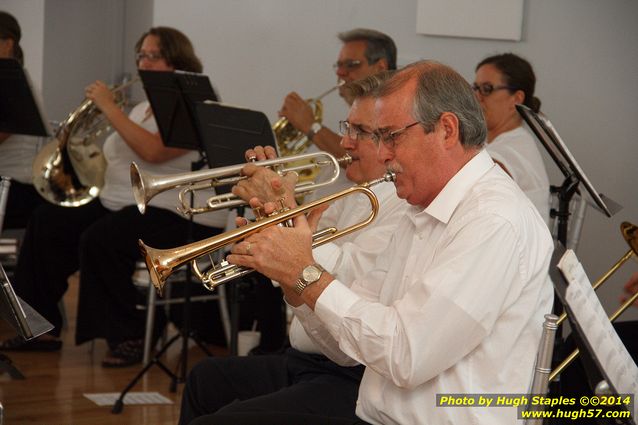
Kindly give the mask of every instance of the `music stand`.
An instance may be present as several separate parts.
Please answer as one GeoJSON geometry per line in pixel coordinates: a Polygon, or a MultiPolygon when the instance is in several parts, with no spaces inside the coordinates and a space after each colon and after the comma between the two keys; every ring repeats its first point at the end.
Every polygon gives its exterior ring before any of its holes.
{"type": "MultiPolygon", "coordinates": [[[[550,272],[556,291],[566,311],[572,330],[573,338],[578,348],[588,382],[591,388],[595,389],[600,382],[604,380],[614,394],[638,394],[638,369],[611,324],[590,283],[582,266],[572,251],[559,246],[554,251],[552,263],[559,258],[558,267],[553,267],[550,272]]],[[[635,419],[638,410],[634,404],[628,423],[636,424],[635,419]]]]}
{"type": "MultiPolygon", "coordinates": [[[[4,268],[0,264],[0,317],[9,323],[13,328],[23,339],[28,340],[35,338],[53,329],[55,327],[30,306],[16,295],[6,274],[4,268]]],[[[24,375],[13,365],[8,357],[0,353],[0,370],[8,372],[13,379],[24,379],[24,375]]]]}
{"type": "MultiPolygon", "coordinates": [[[[230,165],[244,162],[244,154],[245,150],[258,144],[275,146],[273,134],[265,114],[245,109],[226,106],[216,102],[217,97],[206,75],[178,72],[163,72],[141,71],[140,75],[165,145],[189,149],[196,149],[203,153],[211,167],[230,165]],[[224,146],[231,145],[231,149],[224,146]]],[[[186,286],[184,290],[184,314],[181,334],[175,336],[168,341],[132,380],[122,392],[112,408],[112,413],[120,413],[123,408],[123,400],[126,394],[155,363],[172,378],[170,390],[176,392],[176,384],[185,381],[187,370],[188,339],[193,337],[190,328],[190,288],[191,272],[189,264],[186,271],[186,286]],[[181,374],[177,375],[169,370],[159,359],[163,354],[180,336],[182,337],[182,350],[179,363],[181,374]]],[[[235,307],[232,314],[231,326],[236,330],[238,318],[235,307]]],[[[231,351],[236,350],[236,331],[231,331],[231,351]]],[[[208,349],[195,337],[195,342],[209,355],[208,349]]],[[[204,165],[201,161],[193,165],[193,170],[200,168],[204,165]]],[[[231,298],[236,299],[235,290],[231,288],[231,298]]],[[[189,229],[188,239],[192,241],[192,229],[189,229]]]]}
{"type": "Polygon", "coordinates": [[[217,101],[218,97],[206,75],[181,71],[138,71],[148,99],[151,105],[163,142],[166,146],[197,150],[202,150],[202,138],[196,125],[195,108],[196,103],[207,101],[217,101]]]}
{"type": "MultiPolygon", "coordinates": [[[[263,112],[224,104],[217,102],[204,101],[196,104],[196,115],[199,132],[202,136],[203,145],[210,168],[216,168],[245,162],[244,154],[246,150],[258,145],[263,146],[271,146],[277,150],[275,139],[270,122],[263,112]]],[[[228,291],[231,307],[230,354],[237,355],[237,338],[239,327],[239,315],[240,293],[238,284],[231,284],[228,291]]],[[[231,189],[227,185],[214,188],[216,193],[227,193],[231,189]]],[[[235,207],[238,216],[244,216],[244,206],[235,207]]]]}
{"type": "MultiPolygon", "coordinates": [[[[182,71],[146,71],[140,70],[139,74],[165,146],[202,151],[201,136],[195,123],[195,101],[216,101],[218,97],[206,75],[182,71]]],[[[180,333],[170,338],[123,390],[113,406],[112,413],[121,413],[124,405],[124,397],[153,365],[157,365],[171,378],[170,391],[175,393],[178,383],[185,382],[187,372],[188,340],[192,338],[207,355],[212,355],[192,331],[190,324],[191,282],[192,272],[190,264],[186,267],[183,309],[183,319],[180,333]],[[173,372],[159,359],[180,336],[182,340],[180,359],[176,367],[179,372],[173,372]]],[[[191,215],[187,232],[187,242],[191,242],[193,238],[192,229],[193,218],[191,215]]],[[[205,164],[200,160],[191,164],[191,172],[199,169],[205,164]]],[[[194,198],[191,192],[191,205],[194,198]]]]}
{"type": "Polygon", "coordinates": [[[569,212],[569,206],[574,194],[579,192],[578,188],[581,184],[593,202],[588,203],[609,218],[622,209],[620,205],[596,190],[551,123],[547,118],[536,113],[525,105],[519,104],[515,106],[519,113],[544,147],[565,178],[563,184],[559,187],[551,186],[552,193],[557,193],[559,201],[558,211],[552,209],[550,214],[558,219],[558,231],[557,240],[567,247],[567,239],[569,212]]]}
{"type": "Polygon", "coordinates": [[[13,59],[0,59],[0,95],[0,132],[15,134],[21,134],[48,137],[52,132],[44,113],[41,99],[34,89],[26,69],[21,66],[19,62],[13,59]]]}

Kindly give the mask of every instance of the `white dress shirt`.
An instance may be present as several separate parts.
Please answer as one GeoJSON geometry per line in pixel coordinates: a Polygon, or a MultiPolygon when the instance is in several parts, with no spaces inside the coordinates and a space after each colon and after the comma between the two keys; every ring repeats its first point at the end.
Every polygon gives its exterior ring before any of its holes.
{"type": "MultiPolygon", "coordinates": [[[[130,177],[130,165],[134,160],[143,172],[155,175],[171,175],[191,171],[191,163],[199,158],[198,152],[193,151],[161,163],[152,163],[144,161],[137,154],[122,138],[117,132],[113,132],[104,143],[103,150],[107,164],[105,175],[105,184],[99,196],[102,203],[105,207],[113,211],[135,204],[130,177]]],[[[135,106],[129,114],[129,118],[143,128],[153,133],[157,132],[158,128],[153,115],[148,115],[149,101],[144,101],[135,106]]],[[[156,195],[149,203],[150,206],[166,209],[181,215],[177,212],[178,198],[178,189],[172,189],[156,195]]],[[[194,215],[194,222],[212,227],[225,228],[227,212],[225,210],[203,214],[194,215]]],[[[196,195],[195,205],[205,205],[202,199],[215,193],[209,192],[205,196],[200,190],[196,195]]]]}
{"type": "MultiPolygon", "coordinates": [[[[384,251],[402,216],[406,214],[409,204],[403,200],[397,197],[394,183],[381,183],[371,188],[377,197],[380,207],[376,219],[368,226],[358,231],[334,240],[333,242],[322,245],[313,250],[314,259],[329,272],[347,284],[364,275],[375,263],[376,257],[384,251]]],[[[324,212],[318,225],[318,229],[333,227],[342,230],[364,219],[370,214],[370,201],[363,195],[353,195],[336,201],[324,212]]],[[[291,346],[296,349],[308,353],[321,353],[321,351],[307,335],[297,318],[293,317],[290,328],[289,335],[291,346]]]]}
{"type": "Polygon", "coordinates": [[[411,207],[400,223],[389,245],[371,271],[348,287],[338,280],[332,281],[317,300],[314,313],[305,304],[295,309],[305,329],[326,355],[336,361],[350,357],[366,366],[357,401],[357,415],[366,421],[376,424],[516,424],[516,407],[436,407],[436,394],[526,393],[529,389],[544,316],[552,307],[553,291],[548,271],[553,246],[551,237],[538,212],[509,176],[483,151],[466,164],[450,181],[426,209],[411,207]]]}
{"type": "Polygon", "coordinates": [[[514,180],[537,208],[545,222],[549,224],[550,196],[548,175],[537,143],[534,137],[525,127],[522,126],[499,135],[485,147],[493,159],[503,164],[514,180]]]}

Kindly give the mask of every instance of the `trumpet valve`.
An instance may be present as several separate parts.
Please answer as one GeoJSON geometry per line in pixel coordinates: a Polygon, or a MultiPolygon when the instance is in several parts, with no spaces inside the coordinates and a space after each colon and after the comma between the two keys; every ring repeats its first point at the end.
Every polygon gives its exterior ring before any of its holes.
{"type": "Polygon", "coordinates": [[[262,207],[254,207],[256,208],[252,208],[256,221],[258,221],[264,218],[265,216],[264,211],[262,207]]]}

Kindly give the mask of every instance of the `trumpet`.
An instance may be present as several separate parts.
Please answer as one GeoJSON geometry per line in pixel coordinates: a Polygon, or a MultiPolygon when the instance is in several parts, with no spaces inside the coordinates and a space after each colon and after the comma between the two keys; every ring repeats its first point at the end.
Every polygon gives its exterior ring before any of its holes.
{"type": "Polygon", "coordinates": [[[152,282],[156,289],[161,294],[167,278],[178,268],[190,262],[195,274],[206,288],[212,291],[218,286],[229,281],[252,272],[252,269],[230,264],[224,260],[218,265],[213,264],[209,270],[202,272],[197,264],[196,260],[200,257],[213,254],[228,245],[239,242],[251,235],[258,232],[267,227],[280,224],[289,225],[291,219],[302,214],[309,212],[320,206],[357,193],[365,195],[370,203],[370,214],[363,220],[344,229],[329,228],[321,230],[313,234],[313,248],[360,229],[371,223],[377,216],[379,205],[378,200],[370,188],[374,185],[384,182],[390,182],[395,180],[395,173],[388,172],[384,177],[375,180],[348,188],[342,191],[291,209],[284,208],[282,201],[281,209],[277,212],[247,225],[206,239],[182,246],[170,249],[158,249],[147,246],[140,240],[139,245],[146,262],[152,282]]]}
{"type": "MultiPolygon", "coordinates": [[[[178,209],[182,214],[187,215],[199,214],[243,205],[247,203],[231,193],[218,195],[208,198],[205,206],[195,207],[190,206],[186,195],[197,190],[201,190],[235,184],[246,177],[241,175],[241,169],[247,164],[240,164],[166,176],[160,176],[143,173],[134,161],[130,168],[130,175],[135,201],[140,212],[144,214],[148,203],[155,195],[170,189],[184,187],[179,194],[180,205],[178,209]]],[[[284,157],[254,162],[255,165],[268,167],[282,176],[288,172],[302,172],[306,170],[314,170],[326,167],[332,167],[332,173],[328,179],[322,182],[310,181],[298,183],[295,188],[295,194],[304,194],[331,184],[338,179],[340,171],[340,164],[345,165],[351,163],[352,159],[348,154],[338,159],[326,152],[317,152],[288,157],[284,157]],[[290,166],[291,161],[305,161],[301,164],[290,166]]]]}

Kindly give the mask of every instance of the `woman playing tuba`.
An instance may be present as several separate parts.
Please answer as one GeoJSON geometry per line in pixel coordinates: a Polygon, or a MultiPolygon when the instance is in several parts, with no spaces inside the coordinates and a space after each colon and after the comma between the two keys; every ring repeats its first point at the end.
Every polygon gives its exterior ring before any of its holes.
{"type": "MultiPolygon", "coordinates": [[[[75,342],[80,343],[97,338],[106,338],[110,351],[102,364],[106,367],[121,367],[141,361],[145,318],[135,308],[137,292],[131,281],[136,261],[141,258],[137,245],[138,238],[149,239],[164,247],[187,242],[189,222],[175,211],[175,194],[167,192],[154,198],[143,217],[137,210],[129,182],[129,166],[133,160],[147,169],[163,174],[190,171],[192,162],[198,158],[197,152],[165,147],[148,102],[140,103],[127,115],[116,105],[112,91],[99,80],[86,87],[86,96],[102,113],[115,131],[105,142],[103,150],[107,165],[104,177],[104,186],[98,197],[85,205],[69,208],[47,203],[34,212],[26,231],[15,278],[16,292],[56,327],[49,334],[28,342],[17,340],[5,341],[1,349],[35,349],[54,350],[60,348],[61,317],[57,304],[67,288],[67,276],[80,268],[80,291],[75,342]]],[[[138,69],[149,71],[172,71],[178,69],[193,72],[202,72],[202,66],[188,38],[178,30],[166,27],[154,27],[142,35],[135,48],[138,69]]],[[[193,231],[193,237],[204,237],[219,232],[226,222],[225,212],[196,216],[193,231]]]]}

